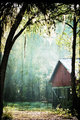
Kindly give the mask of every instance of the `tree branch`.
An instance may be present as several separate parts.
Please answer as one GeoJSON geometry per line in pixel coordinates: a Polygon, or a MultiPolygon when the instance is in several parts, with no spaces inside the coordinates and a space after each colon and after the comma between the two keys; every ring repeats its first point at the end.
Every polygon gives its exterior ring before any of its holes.
{"type": "Polygon", "coordinates": [[[71,25],[66,22],[64,23],[73,29],[72,25],[71,25]]]}
{"type": "Polygon", "coordinates": [[[79,18],[76,23],[77,25],[80,20],[80,18],[79,18]]]}
{"type": "MultiPolygon", "coordinates": [[[[64,23],[73,29],[72,25],[66,22],[64,23]]],[[[60,22],[64,22],[58,19],[55,19],[59,21],[60,22]]]]}
{"type": "Polygon", "coordinates": [[[12,45],[14,43],[16,39],[20,36],[27,26],[31,24],[31,21],[34,17],[35,16],[31,17],[21,30],[15,35],[12,41],[12,45]]]}
{"type": "Polygon", "coordinates": [[[33,14],[35,15],[33,16],[29,19],[21,30],[16,34],[12,40],[12,44],[14,44],[15,40],[19,37],[26,28],[28,25],[33,24],[31,22],[34,17],[35,19],[35,16],[39,14],[39,10],[38,12],[33,14]]]}
{"type": "Polygon", "coordinates": [[[76,33],[77,35],[80,31],[80,30],[76,33]]]}
{"type": "MultiPolygon", "coordinates": [[[[6,42],[5,48],[4,49],[4,54],[6,54],[5,53],[7,50],[7,49],[11,50],[13,44],[12,43],[13,37],[22,19],[22,18],[27,6],[26,5],[25,3],[24,3],[20,11],[16,17],[14,24],[13,24],[8,36],[6,42]]],[[[3,56],[4,56],[4,55],[3,55],[3,56]]]]}

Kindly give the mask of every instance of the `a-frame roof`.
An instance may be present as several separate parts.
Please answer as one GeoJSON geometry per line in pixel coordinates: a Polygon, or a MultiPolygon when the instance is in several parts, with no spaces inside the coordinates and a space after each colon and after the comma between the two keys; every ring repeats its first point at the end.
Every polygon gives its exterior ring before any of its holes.
{"type": "MultiPolygon", "coordinates": [[[[57,64],[52,74],[51,79],[50,79],[50,82],[54,79],[54,77],[61,63],[66,69],[69,73],[71,73],[71,62],[73,61],[71,59],[60,59],[57,64]]],[[[80,59],[77,59],[78,64],[80,62],[80,59]]],[[[78,68],[77,68],[77,70],[75,71],[76,73],[77,74],[78,71],[78,68]]],[[[78,67],[78,66],[77,67],[78,67]]]]}
{"type": "Polygon", "coordinates": [[[61,63],[66,69],[67,69],[60,60],[59,60],[57,64],[51,77],[50,82],[53,80],[56,73],[61,63]]]}

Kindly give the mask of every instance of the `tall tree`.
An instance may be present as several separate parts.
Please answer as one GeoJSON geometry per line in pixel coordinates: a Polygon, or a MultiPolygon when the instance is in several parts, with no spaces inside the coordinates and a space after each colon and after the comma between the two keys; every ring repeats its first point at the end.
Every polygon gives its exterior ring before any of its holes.
{"type": "MultiPolygon", "coordinates": [[[[37,16],[40,11],[36,10],[35,11],[35,7],[34,2],[28,2],[24,3],[26,2],[21,2],[19,7],[18,5],[18,9],[19,9],[17,13],[17,16],[16,14],[14,19],[12,19],[13,22],[10,28],[9,34],[8,35],[6,39],[6,42],[4,48],[4,53],[0,62],[0,120],[3,112],[3,95],[4,87],[5,77],[7,65],[10,52],[16,40],[26,28],[28,26],[32,23],[32,19],[36,17],[34,16],[37,16]],[[27,8],[27,13],[28,17],[26,18],[27,20],[22,29],[20,29],[19,33],[18,31],[18,27],[20,24],[22,20],[24,14],[26,10],[27,8]],[[31,4],[33,7],[32,11],[31,9],[31,4]],[[29,13],[30,11],[30,15],[29,13]]],[[[2,40],[3,26],[4,22],[6,26],[7,24],[5,23],[6,21],[5,17],[6,18],[10,18],[12,16],[13,10],[11,12],[11,8],[14,8],[15,7],[17,3],[14,4],[13,2],[4,2],[6,3],[1,2],[0,5],[0,53],[1,51],[1,44],[2,40]]],[[[38,7],[40,6],[36,3],[36,4],[38,7]]]]}
{"type": "MultiPolygon", "coordinates": [[[[21,8],[19,8],[20,10],[16,16],[15,21],[14,19],[14,23],[13,23],[8,36],[6,42],[4,50],[4,52],[0,65],[0,120],[3,112],[3,94],[4,86],[5,76],[7,65],[10,52],[15,41],[25,29],[27,25],[29,25],[33,17],[33,15],[31,19],[30,17],[29,19],[24,26],[23,29],[21,29],[15,36],[15,32],[17,31],[19,25],[22,20],[22,18],[25,12],[26,8],[28,8],[28,4],[24,3],[22,3],[21,6],[21,8]]],[[[2,8],[4,8],[3,12],[4,12],[5,10],[5,6],[7,6],[6,7],[7,11],[6,9],[5,15],[5,17],[6,17],[9,11],[8,8],[8,6],[5,5],[8,4],[9,3],[3,3],[5,4],[2,3],[1,5],[4,5],[2,6],[0,11],[2,12],[2,8]]],[[[0,25],[1,27],[0,26],[1,30],[1,35],[2,35],[2,21],[4,20],[2,20],[0,25]]],[[[4,19],[3,14],[4,13],[2,13],[0,17],[3,17],[4,19]]],[[[11,2],[10,6],[10,8],[12,4],[11,2]]],[[[1,37],[3,36],[1,36],[0,36],[1,37]]],[[[0,40],[1,42],[1,39],[0,40]]]]}
{"type": "MultiPolygon", "coordinates": [[[[76,83],[75,70],[75,64],[76,50],[76,45],[77,31],[77,26],[78,22],[80,19],[80,17],[77,21],[77,11],[76,13],[77,9],[77,5],[75,3],[74,7],[75,13],[74,12],[73,26],[73,40],[72,53],[72,70],[71,77],[72,85],[72,89],[73,103],[73,109],[75,109],[76,110],[78,114],[78,118],[80,119],[80,107],[79,102],[80,104],[80,98],[77,97],[76,88],[76,83]],[[76,105],[75,103],[76,100],[76,105]]],[[[78,30],[78,32],[79,32],[79,31],[78,30]]]]}
{"type": "MultiPolygon", "coordinates": [[[[72,47],[72,63],[71,78],[72,92],[72,103],[73,101],[72,108],[74,114],[75,112],[76,111],[78,115],[77,116],[80,120],[80,108],[79,110],[80,106],[79,105],[80,99],[77,95],[76,90],[76,82],[75,71],[75,67],[76,53],[76,46],[77,36],[79,32],[80,34],[80,30],[78,29],[78,25],[80,20],[79,13],[80,15],[80,11],[79,8],[80,10],[80,5],[78,4],[70,4],[66,6],[66,8],[70,8],[70,11],[67,12],[66,10],[64,16],[65,15],[65,18],[67,14],[68,16],[70,18],[65,20],[65,24],[72,29],[73,36],[72,47]],[[76,101],[76,105],[75,103],[76,101]]],[[[60,17],[55,19],[58,21],[61,22],[63,22],[63,21],[62,17],[60,18],[60,17]]],[[[64,9],[64,5],[63,8],[61,9],[64,9]]],[[[64,17],[63,15],[63,19],[64,17]]]]}
{"type": "MultiPolygon", "coordinates": [[[[80,108],[79,104],[80,100],[80,98],[78,98],[76,91],[76,85],[75,70],[75,66],[76,50],[76,42],[78,33],[80,33],[80,30],[77,29],[79,24],[80,18],[80,4],[76,2],[77,3],[70,4],[56,3],[54,8],[54,10],[52,6],[47,7],[49,8],[49,14],[47,10],[47,14],[48,13],[46,17],[47,17],[49,21],[48,22],[49,25],[52,25],[53,21],[56,25],[56,21],[61,22],[63,22],[64,21],[66,25],[72,29],[73,35],[72,50],[72,67],[71,78],[72,90],[72,94],[73,108],[72,107],[73,111],[77,111],[78,116],[77,116],[80,120],[80,111],[79,107],[80,108]],[[67,17],[66,19],[65,21],[65,17],[67,17]],[[76,105],[75,103],[76,100],[76,105]]],[[[50,26],[48,27],[49,29],[49,33],[50,31],[50,26]]]]}

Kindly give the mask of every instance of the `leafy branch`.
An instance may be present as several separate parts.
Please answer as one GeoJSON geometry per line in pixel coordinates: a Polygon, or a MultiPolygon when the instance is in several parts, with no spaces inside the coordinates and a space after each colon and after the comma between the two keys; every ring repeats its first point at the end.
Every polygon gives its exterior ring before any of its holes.
{"type": "Polygon", "coordinates": [[[12,41],[12,45],[14,43],[16,39],[20,36],[27,26],[31,24],[31,20],[35,17],[34,16],[30,18],[24,26],[15,36],[12,41]]]}

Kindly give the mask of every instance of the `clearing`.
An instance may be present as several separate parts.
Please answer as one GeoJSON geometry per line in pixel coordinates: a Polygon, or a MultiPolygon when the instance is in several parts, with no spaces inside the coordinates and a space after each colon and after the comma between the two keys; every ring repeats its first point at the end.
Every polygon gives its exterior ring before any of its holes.
{"type": "Polygon", "coordinates": [[[12,112],[13,118],[13,120],[77,120],[77,118],[73,117],[69,117],[69,118],[66,116],[61,115],[60,117],[60,115],[56,115],[51,113],[48,111],[14,111],[12,112]]]}
{"type": "MultiPolygon", "coordinates": [[[[24,103],[20,102],[16,103],[18,102],[14,103],[5,103],[4,106],[4,112],[3,117],[4,117],[8,116],[6,117],[10,118],[11,116],[12,120],[77,120],[77,119],[76,117],[72,117],[71,112],[70,114],[69,109],[65,109],[57,107],[56,109],[52,109],[51,104],[48,104],[48,105],[44,103],[38,102],[31,102],[33,103],[27,102],[22,102],[24,103]]],[[[9,120],[9,119],[5,119],[8,120],[9,120]]]]}

